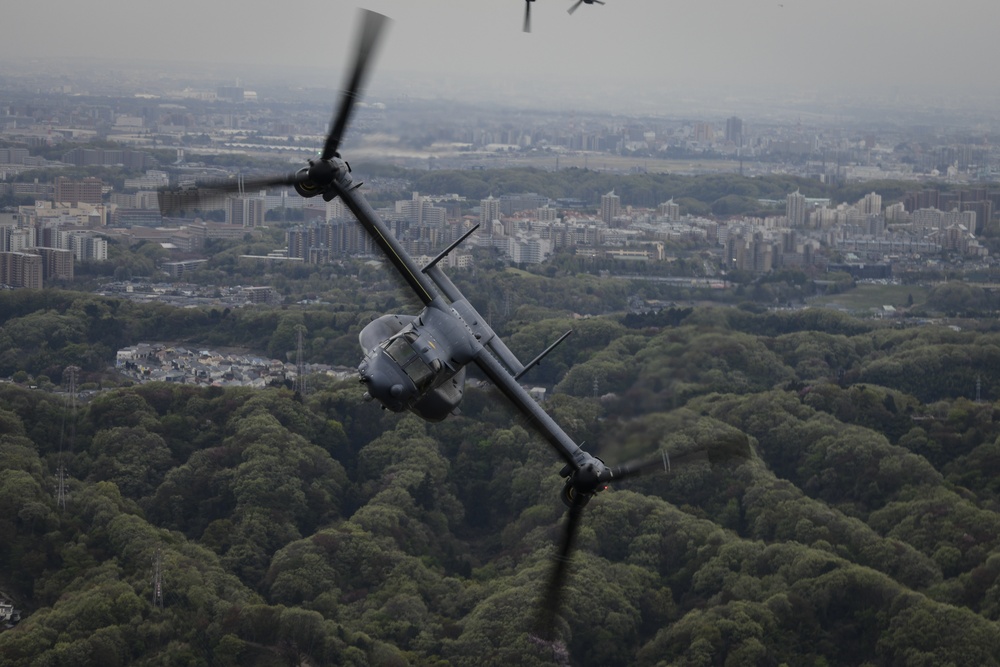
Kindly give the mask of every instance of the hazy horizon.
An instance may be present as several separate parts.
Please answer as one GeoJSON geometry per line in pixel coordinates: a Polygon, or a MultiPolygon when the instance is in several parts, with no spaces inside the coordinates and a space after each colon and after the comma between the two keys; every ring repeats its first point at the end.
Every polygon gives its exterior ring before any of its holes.
{"type": "MultiPolygon", "coordinates": [[[[715,0],[707,2],[660,2],[656,0],[607,0],[606,6],[584,5],[568,16],[569,0],[539,0],[532,4],[532,33],[522,33],[523,0],[421,0],[371,0],[362,6],[393,18],[375,69],[387,76],[426,77],[432,82],[479,75],[509,88],[577,83],[598,97],[611,93],[626,82],[640,82],[651,89],[752,88],[824,89],[836,92],[925,89],[936,96],[944,90],[981,94],[992,83],[991,30],[1000,20],[1000,3],[984,0],[957,0],[948,4],[923,0],[844,1],[820,4],[794,0],[715,0]]],[[[340,73],[346,64],[358,22],[357,2],[296,3],[291,14],[273,4],[252,0],[226,6],[182,0],[157,5],[110,0],[83,3],[45,0],[13,5],[6,14],[9,33],[0,44],[0,57],[10,60],[29,58],[102,58],[126,63],[137,59],[197,64],[205,67],[287,68],[289,79],[314,67],[340,73]]],[[[339,85],[339,81],[320,81],[316,85],[339,85]]]]}

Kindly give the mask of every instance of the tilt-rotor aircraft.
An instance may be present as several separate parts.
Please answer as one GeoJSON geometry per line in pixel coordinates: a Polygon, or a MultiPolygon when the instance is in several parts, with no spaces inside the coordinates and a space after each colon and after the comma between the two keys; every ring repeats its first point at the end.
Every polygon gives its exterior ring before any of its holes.
{"type": "Polygon", "coordinates": [[[164,189],[158,194],[162,214],[196,209],[205,198],[281,185],[293,187],[302,197],[321,197],[327,202],[339,196],[425,307],[418,315],[384,315],[367,324],[358,336],[365,355],[358,369],[366,399],[378,401],[384,408],[396,412],[408,410],[429,421],[440,421],[457,409],[463,397],[467,366],[474,365],[503,393],[565,462],[561,475],[566,479],[561,496],[569,509],[561,542],[541,605],[536,628],[540,639],[551,640],[554,621],[559,609],[561,590],[583,507],[610,483],[652,470],[670,470],[680,465],[711,458],[702,450],[671,460],[663,453],[651,461],[611,467],[582,448],[551,418],[517,381],[570,333],[568,332],[526,365],[519,361],[437,264],[476,229],[471,229],[425,266],[418,266],[359,191],[360,183],[353,180],[350,167],[338,150],[387,19],[379,14],[364,10],[348,86],[344,91],[321,153],[296,172],[276,177],[211,183],[193,188],[164,189]]]}
{"type": "MultiPolygon", "coordinates": [[[[531,19],[530,15],[531,5],[536,0],[525,0],[525,12],[523,28],[523,32],[531,32],[531,19]]],[[[566,11],[572,15],[581,4],[589,4],[587,5],[598,4],[603,5],[606,3],[602,0],[578,0],[566,11]]]]}

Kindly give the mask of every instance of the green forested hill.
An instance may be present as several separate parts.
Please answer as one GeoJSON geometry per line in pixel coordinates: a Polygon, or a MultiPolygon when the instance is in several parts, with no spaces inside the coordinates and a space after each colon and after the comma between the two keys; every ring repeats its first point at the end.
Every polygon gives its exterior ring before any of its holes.
{"type": "MultiPolygon", "coordinates": [[[[558,627],[567,655],[528,635],[563,517],[558,458],[491,389],[471,381],[461,415],[433,425],[361,402],[357,383],[320,384],[301,402],[288,389],[248,390],[153,384],[105,391],[71,415],[62,396],[0,384],[0,587],[27,613],[18,627],[0,633],[0,665],[550,665],[987,665],[1000,665],[1000,429],[993,399],[1000,395],[997,334],[935,327],[890,328],[824,311],[755,314],[735,308],[678,310],[671,326],[645,327],[636,318],[538,319],[536,305],[527,305],[508,320],[510,347],[526,355],[569,327],[577,333],[547,359],[536,378],[556,385],[545,405],[572,435],[611,464],[646,456],[663,447],[674,455],[750,437],[751,458],[630,480],[601,494],[586,508],[558,627]],[[61,512],[52,496],[60,460],[70,477],[67,507],[61,512]],[[152,605],[156,550],[160,550],[164,607],[152,605]],[[977,376],[984,401],[973,401],[977,376]]],[[[34,317],[50,333],[32,344],[42,351],[55,334],[86,345],[80,326],[108,327],[129,308],[100,301],[82,321],[88,305],[52,302],[47,314],[9,313],[0,335],[34,317]]],[[[338,325],[330,313],[330,336],[350,337],[357,313],[338,325]]],[[[219,326],[256,334],[238,320],[219,326]]],[[[176,316],[164,310],[161,327],[176,316]]]]}

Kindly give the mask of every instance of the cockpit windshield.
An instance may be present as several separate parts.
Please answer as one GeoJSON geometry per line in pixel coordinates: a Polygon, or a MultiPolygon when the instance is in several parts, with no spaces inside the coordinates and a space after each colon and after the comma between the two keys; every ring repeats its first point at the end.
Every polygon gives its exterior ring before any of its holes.
{"type": "Polygon", "coordinates": [[[431,382],[433,378],[433,372],[430,366],[421,359],[411,345],[416,341],[417,337],[414,332],[408,331],[389,341],[385,349],[387,354],[401,367],[417,388],[422,388],[431,382]]]}

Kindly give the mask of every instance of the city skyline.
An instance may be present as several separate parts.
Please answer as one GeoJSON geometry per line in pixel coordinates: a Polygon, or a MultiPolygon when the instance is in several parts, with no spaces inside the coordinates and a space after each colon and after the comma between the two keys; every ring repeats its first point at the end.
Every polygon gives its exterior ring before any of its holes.
{"type": "MultiPolygon", "coordinates": [[[[566,13],[570,2],[541,0],[532,4],[532,34],[521,32],[524,4],[521,0],[425,1],[371,0],[363,6],[394,19],[377,62],[373,86],[380,77],[408,77],[447,88],[470,76],[494,78],[509,97],[538,88],[579,82],[594,97],[621,94],[623,84],[637,84],[657,94],[676,94],[702,87],[777,87],[802,92],[817,90],[845,93],[920,89],[935,97],[952,92],[993,94],[983,83],[991,81],[990,30],[1000,19],[1000,6],[987,0],[958,0],[952,3],[847,0],[819,5],[793,0],[718,0],[706,3],[662,3],[651,0],[609,0],[606,6],[582,6],[571,16],[566,13]],[[954,17],[965,17],[955,48],[949,50],[947,25],[957,25],[954,17]]],[[[244,0],[236,13],[230,8],[184,0],[148,7],[118,0],[99,0],[83,5],[55,0],[17,4],[8,14],[9,26],[21,26],[0,43],[0,56],[6,60],[96,58],[118,61],[152,60],[260,71],[277,68],[291,79],[316,78],[315,86],[339,86],[357,24],[357,3],[338,1],[297,7],[287,19],[270,3],[244,0]]]]}

